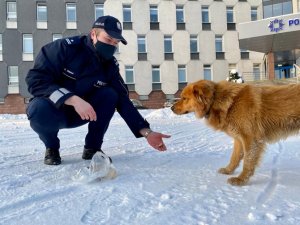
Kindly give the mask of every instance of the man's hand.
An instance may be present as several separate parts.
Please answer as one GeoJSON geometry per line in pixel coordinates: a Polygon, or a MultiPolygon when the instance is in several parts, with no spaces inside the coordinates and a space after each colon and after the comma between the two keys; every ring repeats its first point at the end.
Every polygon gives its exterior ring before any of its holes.
{"type": "Polygon", "coordinates": [[[164,151],[167,150],[167,149],[163,141],[163,138],[169,138],[172,136],[152,131],[149,129],[142,129],[140,132],[147,140],[149,144],[150,145],[154,148],[160,151],[164,151]],[[144,135],[147,134],[146,136],[144,135]]]}
{"type": "Polygon", "coordinates": [[[95,121],[97,120],[97,117],[95,112],[92,106],[87,102],[81,98],[75,95],[67,99],[65,102],[66,105],[70,105],[74,107],[75,111],[78,113],[82,120],[86,120],[95,121]]]}

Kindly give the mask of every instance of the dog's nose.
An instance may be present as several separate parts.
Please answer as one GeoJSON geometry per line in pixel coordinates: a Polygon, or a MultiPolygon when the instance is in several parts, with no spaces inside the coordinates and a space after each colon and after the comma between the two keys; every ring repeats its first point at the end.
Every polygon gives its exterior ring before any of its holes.
{"type": "Polygon", "coordinates": [[[172,105],[171,108],[172,111],[174,111],[174,105],[172,105]]]}

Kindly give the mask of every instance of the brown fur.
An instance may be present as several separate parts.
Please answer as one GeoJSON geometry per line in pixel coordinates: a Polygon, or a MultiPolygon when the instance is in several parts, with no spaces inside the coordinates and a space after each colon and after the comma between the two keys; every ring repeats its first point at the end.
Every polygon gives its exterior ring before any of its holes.
{"type": "Polygon", "coordinates": [[[243,169],[239,176],[229,178],[228,182],[233,185],[245,185],[253,174],[267,143],[274,142],[286,138],[290,135],[297,134],[300,128],[300,85],[295,84],[278,86],[258,86],[246,84],[238,84],[225,81],[217,83],[205,80],[200,81],[187,85],[183,90],[181,94],[181,99],[173,105],[172,109],[174,113],[179,114],[194,112],[198,118],[204,118],[210,126],[217,130],[225,132],[234,139],[234,143],[233,152],[229,163],[226,167],[219,170],[219,173],[226,174],[232,174],[239,164],[242,159],[244,160],[243,169]]]}

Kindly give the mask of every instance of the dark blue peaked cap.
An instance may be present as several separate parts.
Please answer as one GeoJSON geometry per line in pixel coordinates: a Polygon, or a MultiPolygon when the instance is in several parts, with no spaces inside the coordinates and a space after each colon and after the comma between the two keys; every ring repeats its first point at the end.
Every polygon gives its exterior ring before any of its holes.
{"type": "Polygon", "coordinates": [[[97,19],[94,23],[92,27],[93,28],[101,28],[105,30],[107,34],[113,38],[114,38],[121,41],[124,45],[127,45],[127,41],[125,39],[122,35],[122,26],[119,20],[114,17],[108,15],[106,16],[102,16],[97,19]]]}

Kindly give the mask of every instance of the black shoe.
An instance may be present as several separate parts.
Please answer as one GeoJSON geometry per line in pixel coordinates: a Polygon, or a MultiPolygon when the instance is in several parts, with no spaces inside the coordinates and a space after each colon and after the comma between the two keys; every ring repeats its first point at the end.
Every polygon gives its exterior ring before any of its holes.
{"type": "MultiPolygon", "coordinates": [[[[87,160],[91,160],[92,158],[96,153],[96,152],[100,152],[105,155],[107,155],[100,149],[88,149],[84,148],[82,156],[82,159],[87,160]]],[[[110,163],[112,163],[112,159],[108,156],[108,157],[110,161],[110,163]]]]}
{"type": "Polygon", "coordinates": [[[61,158],[59,152],[59,150],[53,149],[47,148],[49,149],[46,149],[45,157],[44,160],[44,164],[49,165],[57,165],[61,164],[61,158]]]}

